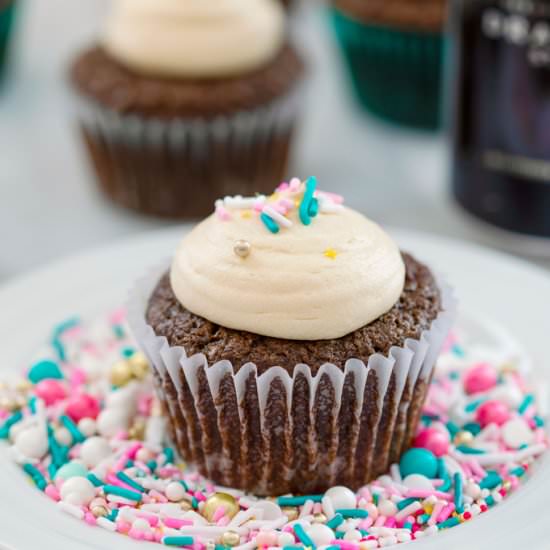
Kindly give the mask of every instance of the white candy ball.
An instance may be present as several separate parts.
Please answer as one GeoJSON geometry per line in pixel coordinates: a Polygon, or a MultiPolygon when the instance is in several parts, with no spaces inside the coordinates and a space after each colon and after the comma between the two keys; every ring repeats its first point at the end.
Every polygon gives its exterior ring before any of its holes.
{"type": "Polygon", "coordinates": [[[348,531],[347,531],[344,536],[345,541],[346,540],[353,541],[357,541],[362,540],[363,536],[360,531],[356,530],[357,529],[353,529],[348,531]]]}
{"type": "Polygon", "coordinates": [[[76,506],[88,505],[95,496],[95,487],[87,478],[81,477],[73,477],[64,482],[61,488],[60,495],[62,500],[76,506]]]}
{"type": "Polygon", "coordinates": [[[91,418],[87,417],[80,420],[77,426],[80,431],[87,437],[95,435],[97,427],[95,420],[91,418]]]}
{"type": "Polygon", "coordinates": [[[118,409],[104,409],[99,415],[97,419],[97,428],[99,433],[103,436],[109,438],[115,436],[118,432],[126,430],[128,427],[128,416],[125,411],[118,409]]]}
{"type": "Polygon", "coordinates": [[[320,546],[329,544],[335,537],[334,531],[325,525],[323,524],[313,524],[306,530],[306,534],[312,539],[316,546],[320,546]]]}
{"type": "Polygon", "coordinates": [[[137,451],[136,456],[136,460],[140,462],[146,463],[147,462],[154,457],[154,454],[146,448],[142,447],[137,451]]]}
{"type": "Polygon", "coordinates": [[[278,544],[280,547],[291,546],[295,544],[295,540],[293,535],[287,532],[281,532],[278,536],[278,544]]]}
{"type": "Polygon", "coordinates": [[[432,482],[428,478],[423,475],[419,474],[410,474],[403,479],[402,484],[410,489],[433,490],[433,486],[432,482]]]}
{"type": "Polygon", "coordinates": [[[506,422],[501,429],[501,435],[505,443],[512,448],[517,448],[524,444],[528,445],[534,442],[535,437],[528,425],[522,418],[516,418],[506,422]]]}
{"type": "Polygon", "coordinates": [[[86,467],[93,468],[106,458],[111,455],[111,449],[107,440],[103,437],[95,436],[87,439],[80,448],[80,458],[86,467]]]}
{"type": "Polygon", "coordinates": [[[185,496],[186,492],[182,484],[175,482],[170,482],[166,487],[164,491],[166,496],[170,501],[174,502],[178,502],[182,500],[185,496]]]}
{"type": "Polygon", "coordinates": [[[325,494],[326,497],[330,498],[331,501],[335,510],[340,509],[352,509],[356,508],[356,496],[351,490],[346,487],[342,486],[336,486],[329,489],[325,494]]]}
{"type": "Polygon", "coordinates": [[[268,521],[275,520],[281,517],[283,513],[280,507],[276,503],[266,500],[261,500],[256,502],[255,501],[253,508],[256,509],[261,509],[263,512],[262,520],[266,520],[268,521]]]}
{"type": "Polygon", "coordinates": [[[468,482],[470,483],[467,483],[464,489],[465,494],[469,496],[473,499],[475,500],[476,499],[480,496],[481,492],[479,485],[473,482],[468,482]]]}
{"type": "Polygon", "coordinates": [[[394,516],[397,512],[397,508],[395,504],[390,500],[385,499],[381,501],[378,506],[379,512],[381,514],[384,516],[389,517],[394,516]]]}
{"type": "Polygon", "coordinates": [[[44,427],[39,426],[29,428],[19,433],[15,440],[15,447],[19,452],[28,458],[39,459],[43,457],[47,452],[49,447],[47,438],[44,427]]]}
{"type": "Polygon", "coordinates": [[[138,518],[134,520],[131,527],[137,531],[143,532],[146,532],[150,530],[150,525],[148,521],[142,518],[138,518]]]}
{"type": "Polygon", "coordinates": [[[493,399],[504,402],[512,408],[516,408],[520,405],[523,400],[523,394],[519,388],[516,384],[506,383],[508,384],[499,385],[493,389],[490,393],[490,398],[493,399]]]}
{"type": "Polygon", "coordinates": [[[63,446],[70,446],[72,443],[72,437],[69,431],[65,427],[61,427],[56,429],[54,433],[54,437],[59,444],[63,446]]]}

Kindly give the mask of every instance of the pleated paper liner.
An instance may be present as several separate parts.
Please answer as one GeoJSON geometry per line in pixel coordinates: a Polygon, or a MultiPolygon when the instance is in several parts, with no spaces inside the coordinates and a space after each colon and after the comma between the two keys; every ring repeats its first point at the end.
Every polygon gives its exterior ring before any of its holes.
{"type": "Polygon", "coordinates": [[[440,126],[440,111],[443,46],[443,37],[441,33],[402,30],[374,24],[369,24],[355,20],[337,9],[332,8],[331,13],[334,29],[350,74],[354,92],[361,105],[371,112],[391,122],[419,128],[433,130],[440,126]]]}
{"type": "Polygon", "coordinates": [[[304,364],[296,365],[292,375],[275,365],[259,376],[254,364],[249,363],[237,369],[227,360],[209,366],[203,354],[188,357],[182,347],[170,347],[165,337],[157,335],[144,319],[148,300],[165,267],[137,283],[131,294],[128,310],[128,321],[137,340],[153,366],[158,393],[168,409],[177,448],[185,460],[196,465],[200,472],[217,484],[242,489],[257,495],[320,492],[339,483],[355,490],[387,470],[409,445],[417,425],[435,363],[455,316],[456,302],[449,287],[440,281],[443,310],[418,340],[407,340],[403,347],[393,347],[387,357],[376,353],[366,363],[350,357],[343,370],[331,364],[322,365],[316,372],[304,364]]]}

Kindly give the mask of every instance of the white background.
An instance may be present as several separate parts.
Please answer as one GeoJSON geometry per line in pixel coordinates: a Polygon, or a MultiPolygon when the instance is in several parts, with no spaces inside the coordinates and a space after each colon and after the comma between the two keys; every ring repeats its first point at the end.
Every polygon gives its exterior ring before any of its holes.
{"type": "MultiPolygon", "coordinates": [[[[111,206],[96,190],[93,177],[81,148],[73,121],[71,91],[67,81],[67,66],[77,50],[98,36],[108,4],[106,0],[27,0],[20,4],[9,77],[0,87],[0,259],[0,281],[49,260],[135,233],[166,226],[166,222],[144,218],[111,206]]],[[[323,187],[344,193],[348,202],[382,223],[478,241],[486,239],[451,202],[445,136],[418,133],[387,126],[358,111],[350,100],[345,75],[334,43],[326,11],[313,3],[296,16],[295,34],[311,61],[309,96],[293,162],[294,174],[302,176],[317,175],[323,187]]]]}

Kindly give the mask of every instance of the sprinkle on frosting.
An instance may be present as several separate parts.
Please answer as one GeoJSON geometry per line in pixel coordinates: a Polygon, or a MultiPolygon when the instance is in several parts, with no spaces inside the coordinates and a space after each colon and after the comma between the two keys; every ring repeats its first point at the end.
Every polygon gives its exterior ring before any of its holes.
{"type": "Polygon", "coordinates": [[[338,252],[333,248],[328,248],[324,251],[324,255],[328,258],[332,259],[333,260],[337,258],[338,252]]]}
{"type": "Polygon", "coordinates": [[[148,364],[127,333],[123,312],[117,311],[94,323],[66,322],[55,327],[49,344],[19,382],[0,385],[0,439],[10,445],[10,454],[31,482],[66,514],[94,526],[134,539],[196,550],[206,550],[227,547],[300,549],[322,547],[337,550],[370,550],[424,538],[473,520],[504,501],[527,480],[550,443],[545,428],[546,403],[542,384],[533,386],[496,345],[467,348],[452,333],[440,358],[413,445],[389,471],[356,492],[339,485],[321,494],[287,495],[268,500],[214,485],[183,464],[167,440],[166,423],[154,394],[148,364]],[[470,433],[466,444],[460,434],[470,433]],[[480,404],[489,404],[484,412],[480,404]]]}

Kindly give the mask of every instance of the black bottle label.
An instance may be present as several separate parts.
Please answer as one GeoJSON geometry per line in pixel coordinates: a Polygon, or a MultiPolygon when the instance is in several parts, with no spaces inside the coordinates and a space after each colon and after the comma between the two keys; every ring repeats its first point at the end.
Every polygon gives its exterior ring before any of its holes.
{"type": "Polygon", "coordinates": [[[538,0],[455,1],[451,22],[451,68],[454,84],[454,107],[453,142],[454,152],[454,193],[461,204],[471,212],[491,223],[516,232],[550,237],[550,2],[538,0]]]}

